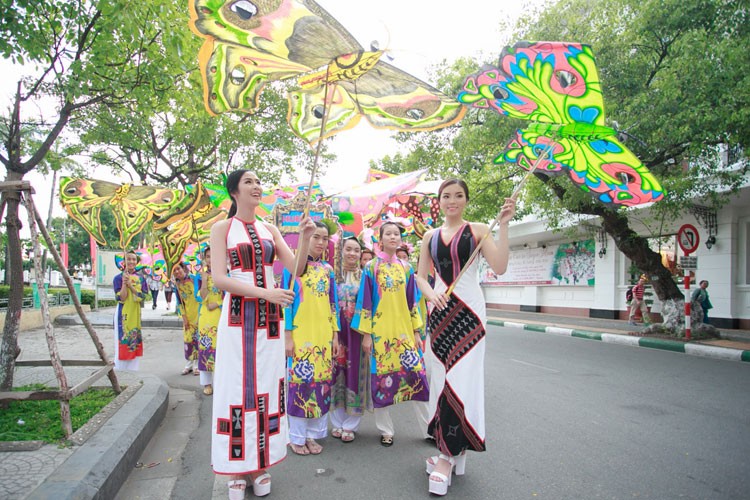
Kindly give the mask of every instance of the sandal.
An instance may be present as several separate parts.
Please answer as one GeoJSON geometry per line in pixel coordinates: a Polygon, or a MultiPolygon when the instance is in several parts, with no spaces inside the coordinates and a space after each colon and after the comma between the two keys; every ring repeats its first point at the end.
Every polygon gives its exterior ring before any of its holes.
{"type": "Polygon", "coordinates": [[[271,489],[271,475],[267,472],[263,472],[263,473],[254,479],[253,478],[252,484],[253,494],[258,497],[266,496],[270,493],[271,489]]]}
{"type": "Polygon", "coordinates": [[[213,389],[211,384],[204,386],[203,390],[203,394],[209,396],[213,394],[213,389]]]}
{"type": "Polygon", "coordinates": [[[191,373],[192,371],[192,369],[188,367],[185,367],[181,373],[182,376],[187,375],[191,373]]]}
{"type": "Polygon", "coordinates": [[[331,436],[338,439],[342,438],[343,432],[344,432],[343,429],[339,428],[333,428],[331,431],[331,436]]]}
{"type": "Polygon", "coordinates": [[[197,368],[193,370],[193,375],[195,376],[199,376],[200,374],[199,368],[198,370],[197,368]]]}
{"type": "Polygon", "coordinates": [[[318,455],[323,452],[323,447],[313,439],[309,438],[306,441],[306,446],[310,453],[310,454],[314,455],[318,455]],[[313,446],[310,445],[312,444],[313,446]]]}
{"type": "Polygon", "coordinates": [[[245,492],[247,485],[247,481],[243,479],[239,479],[237,480],[230,480],[227,484],[229,492],[229,500],[244,500],[245,496],[245,492]]]}
{"type": "MultiPolygon", "coordinates": [[[[450,457],[450,460],[448,460],[452,466],[452,471],[457,475],[465,475],[466,457],[466,453],[464,452],[459,455],[454,457],[450,457]]],[[[430,456],[426,461],[426,474],[432,474],[438,461],[442,457],[440,456],[430,456]]],[[[445,455],[441,455],[444,459],[445,455]]]]}
{"type": "Polygon", "coordinates": [[[380,440],[381,445],[385,447],[389,447],[393,445],[393,436],[383,435],[380,440]]]}
{"type": "Polygon", "coordinates": [[[352,431],[343,430],[341,434],[341,441],[345,443],[349,443],[353,441],[355,438],[355,433],[352,431]]]}
{"type": "Polygon", "coordinates": [[[290,446],[292,450],[295,454],[304,456],[310,454],[310,451],[305,444],[301,445],[297,445],[290,443],[290,446]]]}

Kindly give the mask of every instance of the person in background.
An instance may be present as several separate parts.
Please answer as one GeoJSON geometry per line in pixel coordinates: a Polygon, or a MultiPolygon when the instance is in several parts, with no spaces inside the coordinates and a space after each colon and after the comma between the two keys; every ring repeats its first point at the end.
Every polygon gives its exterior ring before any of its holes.
{"type": "Polygon", "coordinates": [[[152,273],[153,274],[148,275],[148,286],[151,294],[152,300],[152,310],[155,310],[157,307],[157,301],[160,289],[162,285],[160,279],[152,273]]]}
{"type": "MultiPolygon", "coordinates": [[[[295,300],[284,310],[285,328],[285,350],[288,362],[287,377],[288,390],[287,399],[290,445],[293,452],[299,455],[320,454],[324,448],[316,441],[327,436],[327,415],[330,408],[333,379],[333,359],[338,356],[338,342],[339,322],[334,270],[323,258],[329,242],[329,230],[325,223],[318,221],[310,242],[306,268],[293,285],[295,300]]],[[[290,288],[291,274],[285,271],[283,279],[284,288],[290,288]]]]}
{"type": "Polygon", "coordinates": [[[199,304],[196,297],[196,288],[200,288],[200,284],[196,287],[194,276],[189,273],[187,265],[182,261],[173,269],[173,279],[175,283],[177,292],[179,307],[183,322],[183,330],[184,356],[186,360],[186,364],[181,374],[186,376],[192,372],[196,377],[200,375],[198,367],[198,314],[199,304]]]}
{"type": "Polygon", "coordinates": [[[364,267],[351,327],[363,334],[362,349],[370,355],[371,393],[377,427],[381,434],[380,444],[387,447],[393,446],[395,429],[389,411],[390,406],[407,401],[428,401],[429,391],[420,345],[422,321],[417,306],[419,298],[413,271],[410,265],[396,257],[396,250],[401,244],[401,228],[393,222],[385,222],[380,227],[380,243],[383,252],[364,267]]]}
{"type": "Polygon", "coordinates": [[[407,246],[403,245],[397,249],[396,254],[397,257],[402,260],[408,262],[410,254],[407,246]]]}
{"type": "Polygon", "coordinates": [[[164,286],[164,293],[167,304],[166,306],[166,310],[170,310],[172,298],[174,291],[174,283],[172,279],[169,279],[164,286]]]}
{"type": "Polygon", "coordinates": [[[203,387],[203,393],[208,396],[213,394],[213,374],[214,370],[218,323],[220,318],[224,292],[215,286],[210,267],[210,247],[207,247],[204,252],[200,283],[199,298],[200,305],[198,317],[198,367],[200,375],[200,383],[203,387]]]}
{"type": "Polygon", "coordinates": [[[124,370],[137,371],[139,367],[139,360],[143,353],[143,345],[141,319],[141,304],[145,298],[148,288],[145,280],[136,271],[136,266],[139,258],[135,252],[129,251],[124,256],[124,271],[116,275],[113,281],[113,286],[117,300],[117,306],[114,317],[114,330],[115,350],[114,361],[116,370],[124,370]]]}
{"type": "Polygon", "coordinates": [[[713,308],[709,298],[709,295],[707,289],[710,283],[706,280],[699,281],[699,287],[691,293],[691,301],[695,304],[700,305],[704,313],[703,320],[703,324],[709,324],[709,309],[713,308]]]}
{"type": "Polygon", "coordinates": [[[339,355],[335,360],[334,371],[334,384],[332,398],[334,408],[329,412],[332,427],[331,434],[334,438],[339,438],[346,443],[353,441],[358,430],[365,408],[371,408],[369,368],[369,355],[362,350],[362,335],[350,328],[351,322],[354,312],[362,274],[360,263],[361,246],[355,236],[343,240],[341,249],[342,255],[342,267],[341,274],[336,276],[336,287],[338,302],[340,326],[339,339],[340,346],[339,355]]]}
{"type": "Polygon", "coordinates": [[[363,248],[361,252],[360,259],[360,267],[363,268],[368,262],[374,258],[374,252],[371,250],[367,248],[363,248]]]}
{"type": "Polygon", "coordinates": [[[650,325],[651,321],[646,302],[644,298],[646,279],[643,275],[632,289],[632,298],[629,316],[629,325],[636,325],[635,318],[635,314],[637,310],[640,310],[642,315],[643,321],[645,325],[650,325]]]}

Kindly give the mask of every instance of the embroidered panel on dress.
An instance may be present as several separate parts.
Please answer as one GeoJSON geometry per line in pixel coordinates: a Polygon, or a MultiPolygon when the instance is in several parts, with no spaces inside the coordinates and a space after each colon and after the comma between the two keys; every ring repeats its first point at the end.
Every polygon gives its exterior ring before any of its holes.
{"type": "Polygon", "coordinates": [[[448,370],[459,361],[476,344],[485,336],[485,331],[479,318],[467,307],[452,294],[445,309],[434,308],[429,318],[429,329],[431,333],[431,347],[436,356],[448,370]]]}
{"type": "Polygon", "coordinates": [[[268,437],[268,396],[264,394],[257,397],[257,406],[258,410],[257,415],[257,437],[258,459],[259,459],[258,468],[262,470],[266,468],[269,462],[268,437]]]}
{"type": "Polygon", "coordinates": [[[244,365],[243,370],[245,377],[243,384],[244,389],[243,398],[243,402],[245,410],[254,410],[256,403],[256,382],[255,377],[256,369],[255,365],[257,328],[255,325],[255,320],[257,299],[246,299],[244,302],[244,323],[246,327],[243,334],[243,361],[244,365]]]}
{"type": "Polygon", "coordinates": [[[474,430],[466,418],[463,402],[452,389],[449,383],[446,383],[438,401],[438,410],[428,426],[428,433],[436,438],[436,443],[439,450],[444,453],[448,452],[451,456],[455,456],[467,449],[478,451],[486,451],[486,446],[484,440],[474,430]]]}
{"type": "Polygon", "coordinates": [[[229,461],[245,460],[244,437],[244,413],[241,406],[230,406],[231,421],[232,425],[230,439],[230,454],[229,461]]]}

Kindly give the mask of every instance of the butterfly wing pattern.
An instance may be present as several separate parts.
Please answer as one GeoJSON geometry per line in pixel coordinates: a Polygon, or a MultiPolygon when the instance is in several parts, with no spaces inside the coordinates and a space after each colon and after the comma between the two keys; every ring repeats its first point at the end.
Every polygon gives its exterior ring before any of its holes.
{"type": "Polygon", "coordinates": [[[140,233],[154,217],[166,213],[179,204],[183,197],[180,190],[148,186],[135,186],[131,184],[117,184],[99,180],[63,177],[60,186],[60,202],[73,219],[77,221],[99,244],[106,245],[101,226],[101,212],[105,205],[109,205],[113,213],[119,235],[119,248],[126,248],[134,236],[140,233]]]}
{"type": "Polygon", "coordinates": [[[454,100],[427,84],[381,60],[382,51],[365,51],[353,36],[327,12],[312,0],[191,0],[189,4],[193,32],[206,39],[199,55],[199,62],[204,82],[204,97],[206,108],[214,114],[235,110],[251,113],[257,109],[259,96],[264,85],[270,81],[296,78],[299,89],[289,93],[288,121],[294,133],[310,144],[354,126],[363,115],[375,128],[387,128],[405,131],[426,131],[444,127],[459,122],[467,110],[454,100]],[[321,131],[326,100],[329,108],[325,129],[321,131]]]}
{"type": "Polygon", "coordinates": [[[517,133],[504,152],[495,159],[495,163],[514,163],[528,170],[541,158],[536,170],[552,175],[566,173],[581,188],[605,204],[632,206],[663,199],[664,191],[659,182],[642,163],[616,136],[616,130],[606,125],[602,92],[593,52],[588,45],[560,42],[521,42],[512,47],[506,47],[500,55],[498,67],[486,67],[466,79],[458,98],[460,102],[482,109],[490,109],[507,116],[529,120],[535,123],[517,133]]]}

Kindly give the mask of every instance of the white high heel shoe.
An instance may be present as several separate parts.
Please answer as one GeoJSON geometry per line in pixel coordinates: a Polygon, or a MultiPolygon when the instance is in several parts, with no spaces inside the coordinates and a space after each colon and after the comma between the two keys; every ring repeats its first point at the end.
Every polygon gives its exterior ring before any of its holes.
{"type": "Polygon", "coordinates": [[[271,490],[271,475],[267,472],[265,472],[253,480],[252,485],[253,493],[256,497],[260,497],[265,496],[269,494],[271,490]],[[266,483],[262,483],[265,479],[269,479],[266,483]]]}
{"type": "MultiPolygon", "coordinates": [[[[452,463],[454,471],[456,475],[465,475],[466,458],[466,454],[464,451],[462,454],[452,458],[452,463]]],[[[432,456],[426,460],[426,474],[432,474],[433,471],[440,457],[441,456],[432,456]]]]}
{"type": "Polygon", "coordinates": [[[434,461],[434,465],[427,461],[428,467],[432,465],[432,469],[429,473],[429,492],[441,496],[447,494],[448,488],[451,484],[452,476],[452,472],[455,470],[456,475],[463,475],[465,472],[465,461],[466,457],[465,453],[456,457],[451,457],[441,454],[437,457],[431,457],[434,461]],[[447,461],[450,465],[451,469],[447,476],[434,470],[439,459],[447,461]]]}

